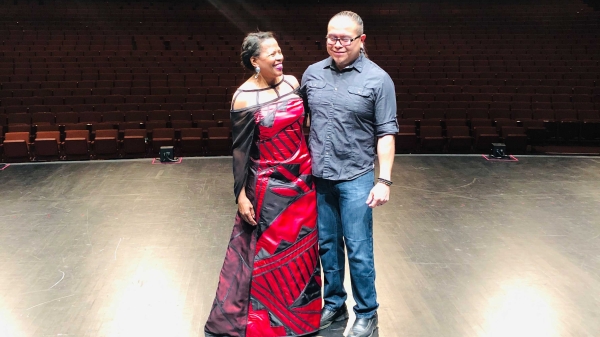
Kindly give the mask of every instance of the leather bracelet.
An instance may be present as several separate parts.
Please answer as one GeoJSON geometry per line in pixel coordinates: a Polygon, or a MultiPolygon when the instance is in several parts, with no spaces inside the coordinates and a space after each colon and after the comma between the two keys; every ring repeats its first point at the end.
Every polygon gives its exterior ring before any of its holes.
{"type": "Polygon", "coordinates": [[[385,184],[386,186],[390,186],[394,183],[392,181],[382,178],[378,178],[378,182],[385,184]]]}

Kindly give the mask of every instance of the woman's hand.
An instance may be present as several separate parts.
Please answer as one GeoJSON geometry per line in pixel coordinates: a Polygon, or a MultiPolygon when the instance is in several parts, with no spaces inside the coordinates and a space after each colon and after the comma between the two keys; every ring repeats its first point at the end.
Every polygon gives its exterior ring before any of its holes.
{"type": "Polygon", "coordinates": [[[238,198],[238,211],[243,220],[251,225],[256,226],[257,224],[255,218],[255,214],[253,206],[250,200],[246,197],[245,190],[243,188],[238,198]]]}

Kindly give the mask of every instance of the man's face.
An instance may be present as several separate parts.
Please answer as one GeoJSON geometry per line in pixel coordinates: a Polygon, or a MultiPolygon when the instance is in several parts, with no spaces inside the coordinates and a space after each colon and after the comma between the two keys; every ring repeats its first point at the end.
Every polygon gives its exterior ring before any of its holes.
{"type": "Polygon", "coordinates": [[[340,70],[351,64],[353,62],[359,57],[360,50],[367,35],[362,34],[359,38],[354,40],[347,45],[343,42],[335,39],[340,39],[344,38],[349,39],[353,39],[358,36],[358,26],[356,22],[350,18],[342,16],[333,18],[328,24],[327,43],[327,49],[328,53],[333,59],[336,65],[340,70]]]}

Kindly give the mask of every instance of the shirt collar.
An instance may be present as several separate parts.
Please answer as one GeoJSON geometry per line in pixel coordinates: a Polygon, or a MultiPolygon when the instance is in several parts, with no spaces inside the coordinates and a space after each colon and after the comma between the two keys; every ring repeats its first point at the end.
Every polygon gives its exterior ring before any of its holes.
{"type": "MultiPolygon", "coordinates": [[[[355,69],[360,73],[361,73],[364,65],[364,55],[361,50],[358,58],[351,64],[344,68],[343,70],[348,70],[355,69]]],[[[333,69],[339,71],[334,62],[332,58],[333,57],[329,57],[324,68],[324,69],[328,68],[333,69]]]]}

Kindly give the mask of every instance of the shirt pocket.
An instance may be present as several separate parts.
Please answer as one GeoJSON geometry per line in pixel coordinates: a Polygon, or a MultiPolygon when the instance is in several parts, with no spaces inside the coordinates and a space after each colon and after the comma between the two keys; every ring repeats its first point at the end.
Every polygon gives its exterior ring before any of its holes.
{"type": "Polygon", "coordinates": [[[319,80],[315,80],[307,83],[307,91],[308,101],[309,105],[320,105],[323,100],[326,83],[327,82],[319,80]]]}
{"type": "Polygon", "coordinates": [[[348,86],[348,99],[346,102],[346,109],[359,115],[363,117],[370,115],[372,115],[373,109],[373,89],[365,87],[352,86],[348,86]]]}

